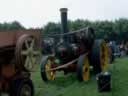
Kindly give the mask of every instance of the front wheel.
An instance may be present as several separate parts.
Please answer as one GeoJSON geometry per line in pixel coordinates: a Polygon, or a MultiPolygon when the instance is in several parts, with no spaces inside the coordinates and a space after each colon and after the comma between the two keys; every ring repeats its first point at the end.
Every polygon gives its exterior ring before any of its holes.
{"type": "Polygon", "coordinates": [[[43,61],[42,59],[41,66],[41,74],[42,80],[46,82],[52,80],[56,79],[55,78],[55,71],[51,71],[52,68],[55,63],[55,58],[51,56],[46,57],[43,61]]]}
{"type": "Polygon", "coordinates": [[[77,67],[77,77],[79,81],[88,81],[89,80],[90,72],[89,65],[89,61],[88,56],[84,54],[85,55],[81,55],[78,60],[77,67]]]}

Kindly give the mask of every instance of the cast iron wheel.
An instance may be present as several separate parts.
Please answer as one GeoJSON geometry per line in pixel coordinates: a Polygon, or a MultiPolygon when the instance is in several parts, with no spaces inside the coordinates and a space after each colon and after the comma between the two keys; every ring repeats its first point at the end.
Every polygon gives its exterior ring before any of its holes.
{"type": "Polygon", "coordinates": [[[41,66],[41,74],[42,80],[44,80],[46,82],[50,80],[54,80],[55,78],[55,71],[51,71],[50,69],[51,69],[53,65],[51,64],[54,64],[55,61],[53,60],[55,60],[54,57],[50,56],[51,57],[46,57],[43,61],[42,59],[41,66]]]}
{"type": "Polygon", "coordinates": [[[25,34],[21,36],[18,40],[16,46],[16,50],[15,54],[16,58],[16,66],[20,69],[24,69],[30,71],[32,71],[34,67],[34,66],[36,63],[37,57],[41,56],[40,55],[40,51],[39,53],[37,46],[38,48],[38,41],[31,35],[25,34]]]}
{"type": "Polygon", "coordinates": [[[94,73],[97,74],[101,72],[103,72],[107,70],[108,63],[109,59],[108,54],[108,49],[107,45],[104,40],[95,40],[95,42],[92,49],[90,56],[90,62],[93,67],[94,73]]]}
{"type": "Polygon", "coordinates": [[[88,81],[89,79],[90,72],[89,65],[89,60],[87,55],[83,55],[79,57],[77,65],[77,76],[78,80],[83,81],[88,81]]]}
{"type": "Polygon", "coordinates": [[[29,79],[18,79],[16,80],[15,80],[11,82],[11,85],[10,88],[11,86],[10,91],[10,96],[33,96],[34,94],[34,88],[31,80],[29,79]]]}

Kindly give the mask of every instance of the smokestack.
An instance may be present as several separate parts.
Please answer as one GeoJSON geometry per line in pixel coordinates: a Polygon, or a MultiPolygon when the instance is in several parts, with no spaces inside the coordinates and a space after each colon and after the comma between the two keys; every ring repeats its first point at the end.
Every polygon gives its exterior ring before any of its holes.
{"type": "Polygon", "coordinates": [[[61,15],[61,31],[62,33],[66,33],[70,30],[68,30],[67,17],[67,13],[68,9],[66,8],[62,8],[60,9],[61,15]]]}

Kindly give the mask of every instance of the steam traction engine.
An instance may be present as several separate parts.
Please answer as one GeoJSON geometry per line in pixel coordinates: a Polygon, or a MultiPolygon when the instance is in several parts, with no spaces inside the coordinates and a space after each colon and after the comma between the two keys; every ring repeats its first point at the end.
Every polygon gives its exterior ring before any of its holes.
{"type": "Polygon", "coordinates": [[[89,80],[90,70],[90,66],[94,67],[93,68],[94,73],[97,74],[101,72],[103,72],[107,70],[108,60],[108,48],[104,40],[95,40],[95,34],[93,28],[90,27],[71,32],[68,33],[67,22],[67,9],[65,8],[63,8],[60,10],[61,12],[62,30],[63,34],[58,34],[50,36],[48,36],[46,37],[54,38],[55,43],[53,45],[53,50],[54,50],[53,54],[49,55],[45,58],[42,60],[41,69],[41,75],[43,80],[46,81],[50,80],[54,80],[55,78],[56,71],[60,71],[63,70],[65,74],[69,73],[70,72],[76,72],[77,74],[77,78],[81,81],[85,81],[89,80]],[[58,38],[56,41],[56,37],[60,37],[59,41],[58,38]]]}
{"type": "Polygon", "coordinates": [[[33,96],[33,92],[34,92],[32,81],[30,78],[30,70],[31,72],[33,68],[35,63],[36,63],[36,58],[39,54],[38,48],[39,46],[39,39],[40,33],[38,32],[33,31],[29,30],[19,30],[18,32],[14,31],[15,32],[0,32],[0,96],[5,96],[2,94],[8,94],[8,96],[33,96]]]}

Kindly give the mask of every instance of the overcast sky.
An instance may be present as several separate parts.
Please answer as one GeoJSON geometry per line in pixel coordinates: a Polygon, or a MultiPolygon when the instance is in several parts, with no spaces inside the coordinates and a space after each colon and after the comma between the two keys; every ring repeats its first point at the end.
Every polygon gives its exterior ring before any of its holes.
{"type": "Polygon", "coordinates": [[[57,22],[60,21],[60,14],[59,9],[62,7],[66,7],[69,9],[68,14],[68,18],[72,20],[78,19],[78,18],[82,19],[97,20],[112,20],[117,19],[123,17],[127,18],[128,16],[128,0],[0,0],[0,22],[10,22],[15,20],[19,21],[22,25],[28,28],[31,27],[40,27],[46,24],[51,21],[53,22],[57,22]]]}

